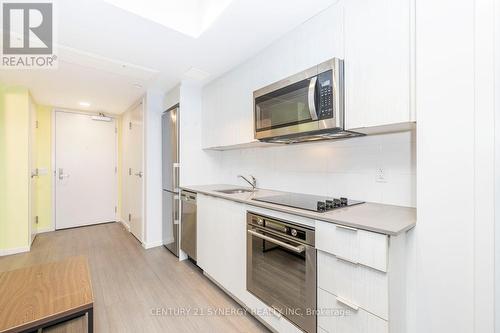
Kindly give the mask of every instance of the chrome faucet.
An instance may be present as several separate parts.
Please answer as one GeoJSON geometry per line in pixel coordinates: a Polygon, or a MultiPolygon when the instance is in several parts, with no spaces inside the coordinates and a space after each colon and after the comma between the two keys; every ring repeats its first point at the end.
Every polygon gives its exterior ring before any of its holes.
{"type": "Polygon", "coordinates": [[[251,181],[249,180],[245,177],[241,175],[238,175],[238,178],[241,178],[249,184],[251,185],[253,190],[255,190],[257,185],[257,181],[255,177],[251,175],[250,174],[251,180],[251,181]]]}

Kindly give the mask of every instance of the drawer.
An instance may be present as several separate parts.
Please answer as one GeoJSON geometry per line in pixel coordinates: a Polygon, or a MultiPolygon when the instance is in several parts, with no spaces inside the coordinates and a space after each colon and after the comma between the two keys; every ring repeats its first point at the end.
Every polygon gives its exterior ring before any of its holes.
{"type": "Polygon", "coordinates": [[[315,234],[316,242],[316,248],[323,251],[330,253],[356,264],[362,264],[387,273],[388,249],[388,236],[372,232],[357,229],[326,222],[316,221],[316,230],[315,234]]]}
{"type": "Polygon", "coordinates": [[[388,277],[387,273],[365,266],[346,261],[328,253],[322,251],[318,251],[317,258],[317,275],[318,287],[333,294],[341,297],[359,307],[384,319],[389,320],[388,314],[389,312],[388,277]]]}
{"type": "Polygon", "coordinates": [[[351,307],[345,304],[342,299],[318,287],[318,315],[317,319],[318,325],[322,330],[331,333],[389,333],[389,328],[388,322],[360,308],[351,307]]]}

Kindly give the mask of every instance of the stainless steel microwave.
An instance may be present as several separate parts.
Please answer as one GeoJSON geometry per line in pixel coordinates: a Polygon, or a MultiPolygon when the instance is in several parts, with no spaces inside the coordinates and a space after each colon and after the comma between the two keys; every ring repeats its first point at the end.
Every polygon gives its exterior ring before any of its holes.
{"type": "Polygon", "coordinates": [[[289,143],[330,139],[358,136],[362,134],[344,130],[344,72],[343,59],[334,58],[282,80],[262,88],[254,92],[254,118],[255,138],[261,141],[280,143],[289,143]]]}

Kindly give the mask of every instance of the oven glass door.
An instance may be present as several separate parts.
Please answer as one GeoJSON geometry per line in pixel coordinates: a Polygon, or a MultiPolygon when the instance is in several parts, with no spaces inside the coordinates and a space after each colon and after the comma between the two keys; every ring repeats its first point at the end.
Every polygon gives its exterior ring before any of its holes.
{"type": "Polygon", "coordinates": [[[294,242],[257,228],[249,227],[247,243],[248,248],[247,269],[247,289],[252,293],[305,331],[310,333],[316,331],[316,316],[312,313],[316,307],[316,251],[313,247],[294,242]],[[255,232],[278,241],[274,242],[259,237],[255,232]],[[286,243],[282,246],[276,243],[280,242],[286,243]],[[294,248],[299,250],[290,250],[294,248]]]}
{"type": "Polygon", "coordinates": [[[255,121],[255,127],[257,132],[306,123],[317,120],[316,103],[316,89],[317,77],[301,81],[259,97],[255,98],[255,110],[256,114],[255,121]]]}

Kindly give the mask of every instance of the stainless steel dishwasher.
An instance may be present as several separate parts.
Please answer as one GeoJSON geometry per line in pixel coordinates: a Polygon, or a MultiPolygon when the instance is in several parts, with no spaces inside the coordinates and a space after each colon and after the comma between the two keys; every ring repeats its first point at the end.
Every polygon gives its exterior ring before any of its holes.
{"type": "Polygon", "coordinates": [[[197,225],[196,227],[197,212],[196,193],[186,191],[182,191],[181,196],[181,242],[180,246],[183,251],[191,258],[196,261],[197,255],[196,251],[197,249],[196,245],[197,239],[197,225]]]}

